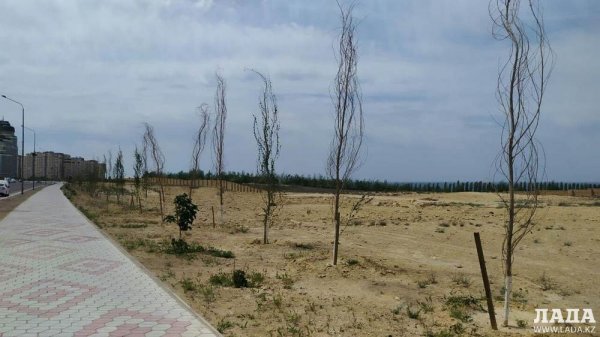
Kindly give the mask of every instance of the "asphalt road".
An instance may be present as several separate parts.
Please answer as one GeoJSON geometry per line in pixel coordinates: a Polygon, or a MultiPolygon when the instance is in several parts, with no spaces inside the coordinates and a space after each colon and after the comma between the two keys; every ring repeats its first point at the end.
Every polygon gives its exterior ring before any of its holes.
{"type": "MultiPolygon", "coordinates": [[[[21,182],[16,182],[10,183],[10,193],[11,195],[20,194],[21,192],[21,182]]],[[[24,190],[26,191],[32,188],[34,182],[30,181],[25,181],[24,184],[24,190]]],[[[36,188],[44,186],[44,182],[36,182],[35,186],[36,188]]],[[[46,184],[50,184],[48,181],[46,184]]]]}

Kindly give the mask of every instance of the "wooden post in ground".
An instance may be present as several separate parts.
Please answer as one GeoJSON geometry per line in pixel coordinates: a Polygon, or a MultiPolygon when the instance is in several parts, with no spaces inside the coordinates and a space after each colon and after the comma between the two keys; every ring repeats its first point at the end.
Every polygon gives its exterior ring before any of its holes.
{"type": "Polygon", "coordinates": [[[211,206],[212,214],[212,218],[213,228],[215,228],[215,219],[214,210],[214,206],[211,206]]]}
{"type": "Polygon", "coordinates": [[[497,326],[494,309],[492,296],[485,263],[483,251],[482,247],[479,233],[475,231],[474,235],[478,256],[482,277],[487,300],[488,311],[490,319],[491,326],[493,330],[498,330],[497,326]]]}

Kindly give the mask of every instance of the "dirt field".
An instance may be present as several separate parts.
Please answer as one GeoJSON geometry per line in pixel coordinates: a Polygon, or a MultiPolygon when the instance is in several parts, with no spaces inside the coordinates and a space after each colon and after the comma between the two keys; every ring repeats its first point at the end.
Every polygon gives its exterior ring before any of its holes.
{"type": "MultiPolygon", "coordinates": [[[[183,234],[186,241],[233,252],[236,258],[216,257],[203,253],[180,257],[163,252],[161,242],[179,235],[175,224],[161,224],[156,193],[150,193],[143,213],[129,207],[129,198],[120,206],[112,195],[108,204],[103,196],[93,198],[80,190],[71,198],[96,224],[125,247],[161,280],[172,288],[196,310],[227,336],[482,336],[533,335],[534,308],[590,308],[600,314],[600,201],[589,197],[543,196],[536,229],[523,240],[516,254],[511,327],[495,332],[490,329],[473,236],[473,232],[481,232],[499,324],[502,320],[502,281],[501,248],[504,214],[496,195],[483,193],[416,194],[378,195],[363,208],[351,226],[344,227],[341,238],[339,266],[331,266],[333,227],[331,220],[331,196],[324,194],[286,194],[284,206],[270,232],[271,244],[262,245],[261,198],[257,193],[229,192],[225,194],[224,222],[212,228],[211,205],[218,220],[217,192],[213,187],[194,190],[193,198],[201,211],[192,231],[183,234]],[[219,272],[229,278],[234,269],[243,269],[251,281],[252,289],[219,285],[219,272]]],[[[166,196],[170,213],[174,196],[188,189],[170,186],[166,196]]]]}

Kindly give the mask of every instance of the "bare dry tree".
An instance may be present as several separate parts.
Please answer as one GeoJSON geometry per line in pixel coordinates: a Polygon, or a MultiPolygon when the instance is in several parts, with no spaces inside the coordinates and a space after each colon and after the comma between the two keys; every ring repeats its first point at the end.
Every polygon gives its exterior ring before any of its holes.
{"type": "Polygon", "coordinates": [[[553,64],[553,54],[545,32],[542,12],[537,0],[528,0],[522,5],[520,0],[491,0],[489,9],[493,24],[493,35],[495,39],[507,42],[511,45],[508,60],[500,67],[497,83],[496,97],[504,118],[501,137],[501,150],[496,159],[497,172],[508,182],[508,195],[499,194],[506,210],[505,232],[502,252],[505,281],[504,326],[508,325],[515,248],[535,225],[533,219],[538,206],[538,177],[541,171],[540,164],[543,160],[543,153],[540,145],[535,138],[541,112],[542,103],[553,64]],[[530,18],[530,22],[524,22],[520,10],[525,6],[528,12],[524,15],[530,18]],[[517,196],[516,186],[525,186],[525,191],[517,196]]]}
{"type": "Polygon", "coordinates": [[[135,196],[137,200],[138,207],[141,214],[143,210],[141,202],[141,197],[142,181],[144,174],[144,163],[142,155],[136,144],[134,151],[134,163],[133,167],[134,177],[134,188],[135,196]]]}
{"type": "Polygon", "coordinates": [[[225,186],[224,187],[223,175],[225,166],[224,157],[224,141],[227,112],[226,99],[226,83],[222,75],[217,72],[216,74],[217,86],[215,96],[215,122],[213,130],[213,146],[215,165],[215,172],[218,180],[218,184],[220,207],[221,222],[223,219],[223,197],[225,186]]]}
{"type": "Polygon", "coordinates": [[[107,176],[108,180],[112,180],[113,159],[112,151],[110,149],[108,152],[108,165],[107,176]]]}
{"type": "Polygon", "coordinates": [[[113,169],[113,177],[115,184],[115,193],[117,197],[117,203],[120,203],[120,197],[124,194],[125,188],[124,190],[125,182],[125,173],[123,161],[123,154],[121,148],[119,147],[115,161],[113,169]]]}
{"type": "Polygon", "coordinates": [[[265,192],[263,195],[263,200],[264,204],[263,209],[263,244],[268,244],[268,231],[278,206],[281,205],[278,190],[278,180],[276,175],[275,164],[280,152],[279,132],[280,126],[277,102],[276,96],[273,92],[270,78],[255,70],[250,69],[262,79],[264,85],[262,93],[259,97],[259,106],[260,114],[253,114],[253,126],[254,136],[257,143],[258,151],[257,169],[262,183],[265,187],[265,192]]]}
{"type": "Polygon", "coordinates": [[[152,158],[154,165],[155,173],[159,186],[159,190],[157,191],[159,194],[159,200],[161,216],[161,221],[164,221],[164,204],[165,200],[164,191],[164,187],[162,179],[163,171],[165,160],[164,155],[161,150],[157,140],[156,140],[153,127],[149,123],[144,123],[145,128],[145,132],[143,138],[144,148],[149,149],[151,158],[152,158]]]}
{"type": "Polygon", "coordinates": [[[148,197],[148,187],[149,189],[148,175],[149,171],[148,170],[148,144],[144,141],[142,142],[141,157],[143,165],[142,183],[142,187],[144,191],[146,200],[148,197]]]}
{"type": "Polygon", "coordinates": [[[200,124],[195,136],[194,143],[191,160],[191,177],[189,195],[192,199],[192,190],[200,175],[200,158],[206,143],[206,140],[210,122],[210,116],[208,112],[208,104],[204,103],[198,108],[200,116],[200,124]]]}
{"type": "Polygon", "coordinates": [[[108,170],[106,170],[107,162],[107,158],[105,153],[103,156],[103,160],[102,164],[103,164],[105,168],[104,170],[104,174],[103,176],[105,181],[108,177],[108,170]]]}
{"type": "Polygon", "coordinates": [[[332,98],[335,110],[334,123],[334,133],[327,164],[327,172],[330,178],[334,180],[334,199],[333,204],[335,231],[333,254],[333,265],[337,265],[340,228],[340,196],[352,174],[357,169],[359,162],[359,156],[364,134],[364,124],[361,93],[357,73],[357,63],[358,59],[356,41],[356,24],[352,15],[355,4],[351,2],[350,6],[343,6],[338,2],[341,24],[341,28],[336,53],[338,68],[334,83],[332,98]]]}

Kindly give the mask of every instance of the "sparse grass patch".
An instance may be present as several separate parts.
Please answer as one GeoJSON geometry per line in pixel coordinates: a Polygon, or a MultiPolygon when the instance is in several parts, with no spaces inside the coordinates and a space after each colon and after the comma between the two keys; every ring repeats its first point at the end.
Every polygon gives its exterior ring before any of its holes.
{"type": "Polygon", "coordinates": [[[295,248],[306,250],[311,250],[315,248],[314,244],[310,243],[294,243],[293,246],[295,248]]]}
{"type": "Polygon", "coordinates": [[[237,225],[228,233],[232,234],[241,233],[247,233],[249,232],[249,228],[243,225],[237,225]]]}
{"type": "Polygon", "coordinates": [[[436,274],[432,273],[426,279],[417,281],[417,286],[418,284],[419,288],[425,288],[429,285],[433,284],[437,284],[436,274]]]}
{"type": "Polygon", "coordinates": [[[175,277],[175,275],[173,271],[171,270],[167,270],[166,272],[159,276],[159,279],[164,282],[165,282],[169,279],[175,277]]]}
{"type": "Polygon", "coordinates": [[[277,273],[276,276],[276,278],[281,280],[285,289],[291,289],[293,284],[294,284],[294,280],[286,273],[281,274],[277,273]]]}
{"type": "Polygon", "coordinates": [[[163,243],[163,250],[165,253],[170,254],[192,258],[194,253],[201,253],[212,256],[216,257],[229,258],[234,258],[235,256],[231,251],[227,251],[219,249],[213,247],[205,248],[201,245],[196,243],[188,243],[182,239],[172,239],[170,243],[163,243]]]}
{"type": "Polygon", "coordinates": [[[446,298],[445,304],[451,307],[468,307],[474,309],[481,309],[480,300],[476,298],[471,295],[453,295],[446,298]]]}
{"type": "Polygon", "coordinates": [[[470,278],[466,275],[462,273],[457,273],[452,276],[452,281],[456,284],[465,288],[469,288],[471,284],[472,283],[470,278]]]}
{"type": "Polygon", "coordinates": [[[254,288],[260,287],[263,283],[265,279],[265,275],[259,272],[250,272],[248,275],[249,284],[248,285],[249,287],[254,288]]]}
{"type": "Polygon", "coordinates": [[[359,261],[356,259],[348,259],[346,262],[347,265],[350,266],[354,266],[359,264],[359,261]]]}
{"type": "Polygon", "coordinates": [[[233,286],[233,281],[231,275],[228,273],[220,272],[220,273],[212,275],[209,279],[209,283],[216,286],[229,287],[233,286]]]}
{"type": "Polygon", "coordinates": [[[184,292],[192,292],[197,290],[197,287],[195,282],[191,278],[183,277],[179,282],[184,292]]]}
{"type": "Polygon", "coordinates": [[[221,319],[217,324],[216,328],[218,332],[223,333],[234,326],[232,322],[226,319],[221,319]]]}
{"type": "Polygon", "coordinates": [[[545,291],[551,290],[556,288],[556,284],[553,279],[546,275],[545,271],[538,279],[538,281],[542,290],[545,291]]]}
{"type": "Polygon", "coordinates": [[[472,317],[471,316],[463,307],[451,307],[450,310],[450,317],[454,318],[462,322],[468,322],[472,321],[472,317]]]}
{"type": "Polygon", "coordinates": [[[213,286],[209,285],[199,285],[198,288],[198,292],[206,303],[211,303],[215,301],[216,299],[215,289],[213,286]]]}
{"type": "Polygon", "coordinates": [[[433,297],[429,296],[423,301],[417,301],[417,303],[422,311],[425,313],[430,313],[434,311],[434,308],[432,298],[433,297]]]}
{"type": "Polygon", "coordinates": [[[148,227],[148,224],[123,224],[118,226],[121,228],[132,229],[134,229],[144,228],[148,227]]]}
{"type": "Polygon", "coordinates": [[[411,319],[419,319],[421,311],[420,309],[414,310],[408,305],[406,309],[407,316],[411,319]]]}

